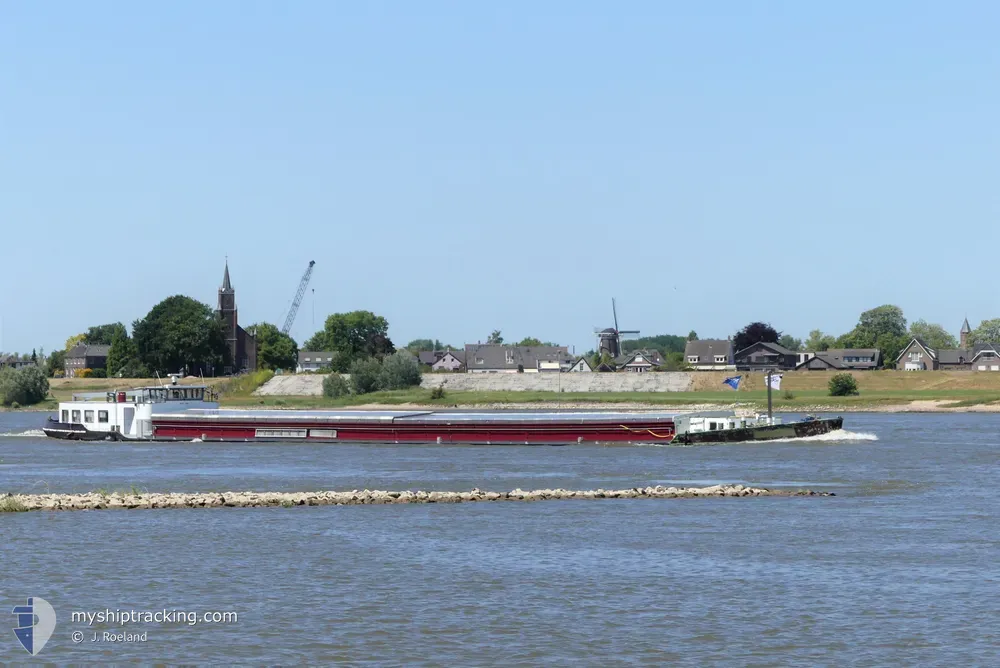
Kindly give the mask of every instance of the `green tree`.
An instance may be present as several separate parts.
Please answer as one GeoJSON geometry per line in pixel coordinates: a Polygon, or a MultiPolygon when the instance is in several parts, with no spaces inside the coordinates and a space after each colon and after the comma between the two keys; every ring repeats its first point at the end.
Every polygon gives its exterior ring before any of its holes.
{"type": "Polygon", "coordinates": [[[544,345],[541,340],[533,337],[526,337],[515,345],[529,347],[536,347],[544,345]]]}
{"type": "Polygon", "coordinates": [[[958,347],[958,342],[955,337],[939,324],[927,323],[924,319],[920,319],[910,324],[909,335],[910,338],[918,338],[932,348],[939,349],[953,349],[958,347]]]}
{"type": "Polygon", "coordinates": [[[659,368],[660,371],[683,371],[691,369],[687,363],[683,353],[679,352],[669,352],[663,355],[663,363],[659,368]]]}
{"type": "Polygon", "coordinates": [[[799,351],[802,347],[802,341],[788,334],[783,334],[779,339],[778,344],[792,351],[799,351]]]}
{"type": "Polygon", "coordinates": [[[330,398],[336,398],[348,395],[350,392],[350,386],[340,373],[331,373],[324,379],[322,384],[324,396],[330,398]]]}
{"type": "Polygon", "coordinates": [[[161,301],[142,319],[133,323],[133,337],[137,346],[140,359],[150,370],[165,374],[181,371],[209,375],[217,368],[228,362],[229,350],[224,339],[224,326],[210,307],[186,296],[176,295],[161,301]]]}
{"type": "Polygon", "coordinates": [[[86,334],[81,333],[68,338],[65,344],[64,350],[68,352],[77,345],[84,342],[86,334]]]}
{"type": "Polygon", "coordinates": [[[83,343],[90,345],[111,345],[116,333],[128,334],[125,327],[121,322],[113,323],[90,327],[84,335],[83,343]]]}
{"type": "Polygon", "coordinates": [[[290,336],[280,331],[275,325],[268,323],[257,323],[246,330],[255,337],[257,346],[257,356],[258,366],[264,369],[296,369],[298,358],[298,346],[290,336]]]}
{"type": "Polygon", "coordinates": [[[30,366],[19,369],[7,367],[0,369],[0,404],[7,406],[17,405],[24,406],[35,404],[44,400],[48,394],[49,384],[44,372],[36,366],[30,366]]]}
{"type": "Polygon", "coordinates": [[[137,346],[134,340],[127,335],[125,329],[121,328],[115,332],[109,349],[107,361],[107,373],[109,377],[124,377],[135,378],[144,377],[148,375],[142,367],[137,346]]]}
{"type": "Polygon", "coordinates": [[[304,344],[303,350],[318,351],[333,351],[345,354],[350,362],[367,357],[375,357],[380,358],[393,353],[395,349],[387,334],[388,330],[388,323],[385,318],[368,311],[355,311],[349,313],[333,314],[328,317],[322,331],[318,332],[304,344]]]}
{"type": "Polygon", "coordinates": [[[404,351],[400,351],[382,360],[382,366],[379,376],[379,382],[378,386],[380,390],[400,390],[419,385],[421,381],[421,373],[417,359],[412,355],[404,351]]]}
{"type": "Polygon", "coordinates": [[[671,352],[676,352],[683,353],[685,349],[688,339],[682,336],[665,334],[660,335],[621,340],[621,348],[623,353],[631,352],[642,349],[652,349],[660,351],[664,355],[671,352]]]}
{"type": "Polygon", "coordinates": [[[327,351],[331,353],[331,361],[324,367],[324,371],[340,373],[342,374],[349,373],[350,366],[353,361],[347,354],[337,351],[327,351]]]}
{"type": "Polygon", "coordinates": [[[64,371],[66,350],[58,350],[52,352],[48,357],[46,361],[46,372],[49,377],[53,377],[64,371]]]}
{"type": "Polygon", "coordinates": [[[694,341],[698,340],[698,336],[695,330],[691,330],[688,335],[687,337],[687,341],[694,341]]]}
{"type": "Polygon", "coordinates": [[[490,335],[487,340],[487,344],[502,345],[504,342],[504,340],[500,330],[494,330],[490,335]]]}
{"type": "Polygon", "coordinates": [[[894,305],[884,305],[869,310],[862,313],[855,328],[838,339],[838,346],[845,348],[875,348],[880,350],[884,364],[894,363],[900,352],[909,340],[906,322],[902,309],[894,305]]]}
{"type": "Polygon", "coordinates": [[[774,329],[769,323],[759,322],[753,322],[746,326],[733,337],[733,343],[734,351],[741,351],[759,342],[778,343],[781,333],[774,329]]]}
{"type": "Polygon", "coordinates": [[[592,367],[596,371],[598,366],[602,364],[606,364],[612,368],[615,368],[614,358],[613,358],[605,351],[603,352],[594,354],[591,360],[592,367]]]}
{"type": "Polygon", "coordinates": [[[424,351],[439,350],[436,346],[437,341],[430,339],[415,339],[406,344],[406,349],[415,352],[424,351]]]}
{"type": "Polygon", "coordinates": [[[837,341],[835,336],[824,334],[820,329],[810,331],[808,339],[803,344],[805,351],[818,352],[825,351],[835,346],[837,341]]]}
{"type": "Polygon", "coordinates": [[[443,343],[437,339],[415,339],[406,344],[406,349],[412,352],[446,350],[454,349],[454,347],[443,343]]]}
{"type": "Polygon", "coordinates": [[[379,386],[381,371],[381,365],[377,359],[373,358],[355,359],[350,366],[350,382],[353,393],[360,395],[376,391],[379,386]]]}
{"type": "Polygon", "coordinates": [[[878,347],[882,339],[905,337],[907,336],[906,320],[901,309],[897,306],[891,305],[884,305],[869,310],[862,313],[856,326],[844,340],[853,343],[853,347],[861,348],[878,347]]]}
{"type": "Polygon", "coordinates": [[[971,331],[968,336],[968,341],[970,345],[974,345],[984,343],[993,343],[1000,342],[1000,318],[994,319],[983,320],[980,325],[971,331]]]}

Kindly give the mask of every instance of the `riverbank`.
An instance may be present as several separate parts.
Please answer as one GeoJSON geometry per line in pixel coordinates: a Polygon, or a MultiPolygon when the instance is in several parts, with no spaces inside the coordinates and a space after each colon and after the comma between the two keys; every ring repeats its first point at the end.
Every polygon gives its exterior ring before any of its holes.
{"type": "MultiPolygon", "coordinates": [[[[349,408],[410,410],[455,408],[487,410],[534,410],[593,409],[698,411],[744,409],[767,410],[766,391],[638,393],[495,392],[455,391],[435,400],[427,389],[415,388],[410,390],[383,392],[335,398],[308,396],[223,396],[223,406],[234,408],[321,409],[349,408]]],[[[851,397],[831,397],[821,391],[773,392],[772,401],[774,411],[795,413],[870,412],[887,413],[1000,412],[1000,393],[987,390],[929,390],[913,392],[873,392],[851,397]]]]}
{"type": "Polygon", "coordinates": [[[371,505],[524,501],[622,499],[662,499],[673,498],[791,496],[835,496],[831,493],[806,490],[777,490],[750,487],[738,484],[703,487],[666,487],[662,486],[611,490],[598,489],[594,490],[543,489],[527,491],[518,488],[507,492],[493,492],[474,489],[467,492],[358,490],[291,493],[273,492],[216,492],[195,494],[187,493],[93,492],[86,494],[10,494],[0,499],[0,512],[19,512],[39,510],[165,509],[170,508],[273,507],[341,505],[371,505]]]}
{"type": "MultiPolygon", "coordinates": [[[[277,376],[250,393],[222,397],[226,406],[316,409],[353,407],[374,408],[441,408],[454,407],[484,409],[543,408],[595,408],[691,410],[726,410],[738,406],[765,411],[768,400],[762,373],[704,372],[665,372],[644,374],[424,374],[420,386],[400,391],[333,398],[322,397],[323,376],[310,374],[277,376]],[[740,391],[734,391],[722,383],[729,375],[741,375],[740,391]],[[443,390],[444,397],[432,398],[433,390],[443,390]]],[[[795,412],[1000,412],[1000,373],[938,371],[916,372],[887,371],[853,372],[860,394],[848,397],[830,397],[828,386],[832,373],[803,371],[783,373],[781,390],[773,392],[772,401],[775,410],[795,412]]]]}
{"type": "MultiPolygon", "coordinates": [[[[766,411],[768,396],[758,377],[748,375],[739,392],[719,388],[724,373],[690,373],[689,391],[631,391],[487,390],[449,389],[449,383],[466,385],[485,381],[469,380],[468,376],[481,377],[485,374],[425,374],[423,386],[406,390],[347,396],[334,399],[322,397],[309,386],[322,383],[321,375],[299,375],[291,385],[279,375],[259,388],[255,385],[235,387],[225,379],[186,378],[184,384],[211,384],[223,391],[222,406],[236,408],[330,409],[338,408],[395,409],[461,408],[470,409],[603,409],[636,410],[652,409],[685,411],[730,410],[736,407],[766,411]],[[433,387],[445,383],[445,396],[432,399],[433,387]],[[301,391],[305,388],[308,394],[288,395],[277,393],[283,389],[301,391]]],[[[773,393],[773,406],[776,411],[803,413],[846,412],[872,412],[887,413],[1000,412],[1000,374],[969,372],[910,372],[880,371],[854,373],[861,394],[850,397],[830,397],[826,388],[830,375],[823,372],[793,372],[784,374],[782,390],[773,393]]],[[[52,379],[49,400],[20,410],[54,412],[59,401],[69,400],[75,392],[98,392],[157,383],[156,379],[52,379]]],[[[599,374],[605,377],[625,374],[599,374]]],[[[509,377],[527,374],[505,374],[509,377]]]]}

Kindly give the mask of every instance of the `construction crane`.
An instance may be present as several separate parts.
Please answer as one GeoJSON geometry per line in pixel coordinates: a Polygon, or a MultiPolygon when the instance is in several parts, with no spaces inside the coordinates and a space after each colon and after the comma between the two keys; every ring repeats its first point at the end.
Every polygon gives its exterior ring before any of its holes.
{"type": "Polygon", "coordinates": [[[283,326],[281,332],[287,335],[293,324],[310,280],[315,261],[310,261],[306,270],[301,279],[297,292],[288,312],[283,326]]]}

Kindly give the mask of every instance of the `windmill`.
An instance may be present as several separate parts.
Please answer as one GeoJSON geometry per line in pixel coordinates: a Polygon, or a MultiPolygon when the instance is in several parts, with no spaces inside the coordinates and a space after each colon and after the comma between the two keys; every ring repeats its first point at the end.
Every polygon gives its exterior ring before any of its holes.
{"type": "Polygon", "coordinates": [[[614,322],[614,327],[601,330],[595,328],[595,332],[598,336],[598,354],[602,356],[605,352],[614,359],[618,358],[621,354],[621,335],[638,335],[640,330],[619,330],[618,325],[615,300],[613,297],[612,302],[612,306],[614,322]]]}

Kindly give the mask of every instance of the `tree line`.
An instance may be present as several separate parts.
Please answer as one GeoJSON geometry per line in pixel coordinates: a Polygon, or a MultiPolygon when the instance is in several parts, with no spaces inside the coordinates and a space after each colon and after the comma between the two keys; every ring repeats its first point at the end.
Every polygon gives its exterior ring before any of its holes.
{"type": "MultiPolygon", "coordinates": [[[[776,343],[792,351],[822,352],[831,349],[850,349],[871,348],[880,349],[884,365],[891,365],[913,338],[918,338],[934,349],[953,349],[958,347],[959,341],[941,325],[920,319],[908,324],[902,308],[888,303],[863,312],[854,328],[846,333],[836,336],[813,329],[804,341],[778,331],[767,322],[752,322],[733,336],[734,350],[742,350],[758,342],[776,343]]],[[[968,336],[969,345],[1000,341],[1000,319],[983,320],[968,336]]]]}
{"type": "MultiPolygon", "coordinates": [[[[45,362],[49,376],[60,375],[65,365],[66,354],[79,344],[109,346],[106,370],[93,370],[92,376],[108,375],[114,377],[143,378],[158,374],[180,373],[209,376],[218,374],[224,366],[232,365],[231,353],[225,339],[225,325],[211,307],[187,296],[175,295],[158,302],[145,316],[132,322],[131,335],[122,322],[109,323],[90,327],[87,331],[70,337],[62,350],[52,353],[45,362]]],[[[298,347],[294,340],[271,323],[261,322],[247,328],[248,333],[256,337],[258,366],[265,369],[290,369],[296,366],[298,347]]]]}

